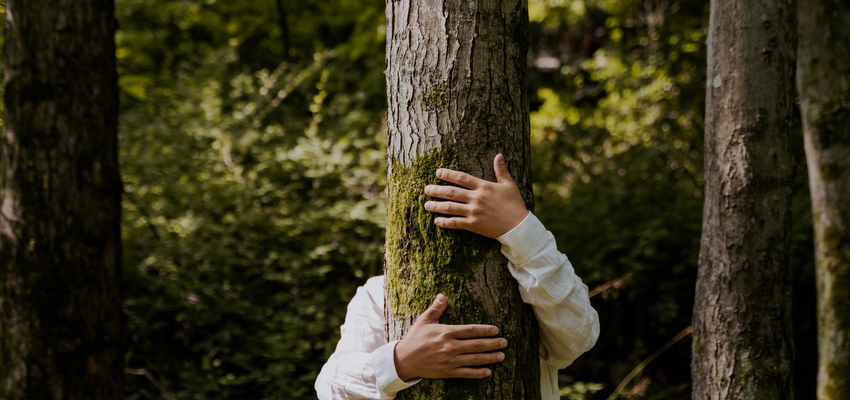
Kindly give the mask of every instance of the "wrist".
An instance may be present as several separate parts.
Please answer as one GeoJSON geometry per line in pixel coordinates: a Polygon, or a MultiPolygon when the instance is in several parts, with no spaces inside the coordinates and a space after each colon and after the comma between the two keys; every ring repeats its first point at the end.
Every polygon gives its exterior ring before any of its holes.
{"type": "Polygon", "coordinates": [[[400,380],[406,382],[416,377],[414,373],[408,369],[405,360],[403,360],[399,353],[399,347],[403,345],[403,341],[399,341],[396,345],[394,351],[393,359],[396,373],[400,380]]]}
{"type": "Polygon", "coordinates": [[[392,341],[375,350],[372,354],[372,358],[371,362],[374,366],[376,383],[379,389],[389,397],[418,383],[416,379],[406,381],[402,381],[398,376],[395,365],[394,354],[398,341],[392,341]]]}
{"type": "Polygon", "coordinates": [[[504,236],[518,228],[528,217],[532,213],[526,209],[521,213],[517,213],[515,217],[507,224],[503,227],[502,232],[493,238],[497,239],[504,236]]]}

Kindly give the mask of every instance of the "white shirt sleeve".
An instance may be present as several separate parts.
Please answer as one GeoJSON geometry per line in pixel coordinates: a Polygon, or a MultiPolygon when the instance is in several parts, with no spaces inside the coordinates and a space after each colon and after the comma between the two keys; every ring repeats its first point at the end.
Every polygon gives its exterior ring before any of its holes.
{"type": "Polygon", "coordinates": [[[345,322],[341,327],[341,338],[334,352],[323,367],[314,385],[320,400],[378,399],[394,399],[397,392],[413,385],[420,380],[404,382],[397,375],[394,363],[394,349],[397,341],[386,343],[384,329],[383,291],[384,281],[383,276],[370,278],[365,285],[358,288],[356,293],[348,306],[345,322]]]}
{"type": "Polygon", "coordinates": [[[524,302],[531,305],[540,325],[541,360],[558,369],[566,368],[579,356],[594,346],[599,335],[599,324],[597,312],[590,305],[587,287],[576,274],[567,257],[558,251],[554,237],[530,211],[525,220],[516,227],[498,238],[502,246],[501,252],[509,259],[508,267],[510,272],[519,284],[520,293],[524,302]]]}

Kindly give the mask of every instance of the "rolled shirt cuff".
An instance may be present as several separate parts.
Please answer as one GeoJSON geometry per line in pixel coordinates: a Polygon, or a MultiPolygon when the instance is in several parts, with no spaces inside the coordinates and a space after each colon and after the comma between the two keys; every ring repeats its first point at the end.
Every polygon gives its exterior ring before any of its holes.
{"type": "Polygon", "coordinates": [[[398,376],[395,365],[394,356],[395,345],[400,341],[395,340],[384,345],[373,351],[372,355],[375,362],[375,370],[377,383],[380,389],[386,394],[391,396],[402,390],[409,388],[419,382],[422,378],[416,378],[406,382],[401,380],[398,376]]]}
{"type": "Polygon", "coordinates": [[[544,247],[548,239],[548,233],[544,226],[536,217],[533,213],[529,212],[525,219],[518,225],[511,230],[496,239],[502,244],[502,252],[513,264],[518,266],[527,262],[544,247]]]}

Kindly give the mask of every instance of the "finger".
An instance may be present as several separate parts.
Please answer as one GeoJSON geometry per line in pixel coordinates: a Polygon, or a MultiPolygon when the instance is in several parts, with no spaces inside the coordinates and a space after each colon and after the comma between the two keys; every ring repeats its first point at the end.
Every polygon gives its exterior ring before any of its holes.
{"type": "Polygon", "coordinates": [[[452,337],[459,339],[469,339],[474,338],[494,336],[498,334],[499,330],[497,327],[490,325],[478,325],[473,324],[469,325],[451,325],[452,337]]]}
{"type": "Polygon", "coordinates": [[[470,191],[465,189],[452,186],[436,185],[428,185],[425,189],[425,193],[430,196],[450,200],[454,200],[464,202],[468,202],[470,199],[470,191]]]}
{"type": "Polygon", "coordinates": [[[437,170],[436,174],[440,179],[457,184],[468,189],[472,189],[473,190],[479,187],[483,181],[480,179],[466,173],[443,168],[437,170]]]}
{"type": "Polygon", "coordinates": [[[514,182],[508,170],[506,163],[502,154],[498,154],[494,160],[494,168],[498,184],[499,183],[512,183],[514,182]]]}
{"type": "Polygon", "coordinates": [[[503,338],[496,338],[494,339],[474,339],[460,340],[458,345],[454,348],[457,354],[464,354],[481,353],[505,348],[507,345],[507,341],[503,338]]]}
{"type": "Polygon", "coordinates": [[[504,361],[504,354],[500,352],[498,353],[489,353],[467,354],[459,355],[452,361],[456,364],[462,366],[475,366],[498,363],[504,361]]]}
{"type": "Polygon", "coordinates": [[[426,323],[436,323],[446,308],[447,303],[446,298],[442,293],[437,295],[435,300],[432,304],[425,312],[421,314],[417,320],[417,322],[426,323]]]}
{"type": "Polygon", "coordinates": [[[470,207],[464,204],[450,201],[429,201],[425,203],[425,209],[429,211],[444,214],[465,216],[469,214],[469,209],[470,207]]]}
{"type": "Polygon", "coordinates": [[[434,221],[437,226],[442,228],[449,229],[461,229],[468,230],[471,226],[470,221],[466,218],[455,218],[437,217],[434,221]]]}
{"type": "Polygon", "coordinates": [[[460,367],[452,371],[451,377],[457,378],[476,379],[481,379],[491,376],[491,371],[486,368],[476,368],[460,367]]]}

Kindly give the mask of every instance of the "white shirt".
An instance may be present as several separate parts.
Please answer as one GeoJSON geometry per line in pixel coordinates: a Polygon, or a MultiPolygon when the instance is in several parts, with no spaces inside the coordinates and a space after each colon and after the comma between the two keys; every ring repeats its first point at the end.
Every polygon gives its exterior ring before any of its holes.
{"type": "MultiPolygon", "coordinates": [[[[557,376],[557,371],[568,366],[580,355],[594,346],[599,334],[598,316],[590,304],[587,287],[576,275],[566,256],[557,250],[554,238],[533,214],[529,213],[525,220],[512,230],[498,238],[502,246],[501,251],[509,260],[508,267],[511,274],[517,280],[522,300],[532,306],[540,327],[540,347],[541,391],[543,400],[560,400],[557,376]]],[[[420,379],[404,382],[397,375],[394,363],[394,349],[397,341],[387,342],[385,336],[384,299],[384,276],[375,276],[360,287],[349,304],[345,322],[341,327],[341,338],[334,352],[322,369],[314,385],[320,400],[374,399],[394,399],[397,392],[418,383],[420,379]]]]}

